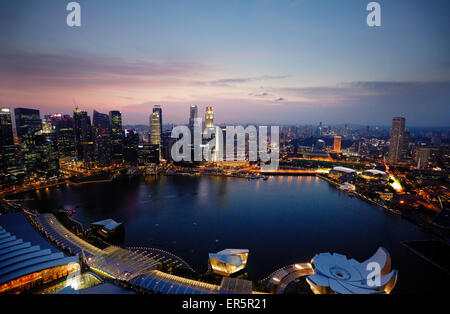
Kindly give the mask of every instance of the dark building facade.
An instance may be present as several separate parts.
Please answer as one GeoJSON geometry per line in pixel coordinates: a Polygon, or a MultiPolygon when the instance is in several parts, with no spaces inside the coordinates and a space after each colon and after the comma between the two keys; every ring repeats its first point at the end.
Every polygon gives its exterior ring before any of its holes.
{"type": "Polygon", "coordinates": [[[42,121],[40,118],[40,114],[39,110],[24,108],[16,108],[14,112],[15,112],[15,117],[17,133],[22,152],[23,152],[23,167],[25,172],[29,174],[35,173],[37,170],[37,165],[38,151],[36,145],[36,133],[42,130],[42,121]]]}
{"type": "Polygon", "coordinates": [[[87,112],[76,109],[73,114],[74,131],[75,139],[75,143],[77,155],[77,159],[86,163],[91,163],[95,161],[95,157],[94,155],[95,149],[93,139],[93,134],[90,117],[87,112]]]}
{"type": "Polygon", "coordinates": [[[124,132],[124,159],[127,164],[132,165],[136,165],[138,160],[139,134],[135,131],[137,130],[131,130],[125,129],[124,132]]]}
{"type": "Polygon", "coordinates": [[[124,138],[122,127],[122,119],[120,111],[110,111],[109,114],[111,129],[111,158],[114,163],[123,163],[123,136],[124,138]]]}
{"type": "Polygon", "coordinates": [[[143,166],[147,165],[148,164],[158,164],[159,162],[159,158],[160,154],[158,145],[147,144],[143,144],[138,146],[138,165],[143,166]]]}
{"type": "Polygon", "coordinates": [[[57,144],[58,151],[58,155],[60,159],[66,159],[68,160],[76,158],[76,150],[74,129],[74,125],[73,118],[68,115],[55,114],[50,117],[51,124],[54,128],[57,144]]]}
{"type": "Polygon", "coordinates": [[[97,165],[101,167],[105,167],[110,166],[112,162],[111,153],[111,128],[108,115],[104,114],[94,111],[93,118],[93,122],[95,138],[94,137],[95,149],[95,153],[97,165]]]}
{"type": "Polygon", "coordinates": [[[0,170],[3,174],[8,175],[13,175],[18,173],[20,169],[16,159],[16,149],[14,143],[13,129],[12,124],[11,113],[10,108],[0,108],[0,170]]]}
{"type": "Polygon", "coordinates": [[[409,132],[406,131],[405,126],[406,122],[405,118],[401,117],[395,117],[392,121],[392,125],[390,143],[389,148],[388,161],[393,164],[402,162],[405,160],[407,152],[409,137],[409,132]]]}

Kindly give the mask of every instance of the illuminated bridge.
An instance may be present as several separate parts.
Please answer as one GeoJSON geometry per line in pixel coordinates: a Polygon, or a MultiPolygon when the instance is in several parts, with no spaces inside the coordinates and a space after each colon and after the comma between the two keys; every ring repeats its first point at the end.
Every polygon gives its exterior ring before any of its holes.
{"type": "Polygon", "coordinates": [[[81,239],[63,226],[53,214],[30,215],[34,225],[49,239],[59,247],[81,257],[92,270],[102,276],[127,282],[139,290],[168,294],[207,294],[230,293],[252,293],[250,281],[236,279],[231,286],[227,278],[223,278],[221,286],[184,278],[159,271],[155,267],[161,263],[170,264],[175,267],[182,267],[188,265],[183,260],[165,251],[153,249],[135,248],[129,250],[114,246],[110,246],[102,250],[81,239]]]}

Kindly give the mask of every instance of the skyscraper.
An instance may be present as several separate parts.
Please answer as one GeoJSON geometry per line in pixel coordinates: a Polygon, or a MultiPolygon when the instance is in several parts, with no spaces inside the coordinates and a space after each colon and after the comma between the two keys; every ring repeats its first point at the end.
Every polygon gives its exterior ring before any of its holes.
{"type": "Polygon", "coordinates": [[[149,126],[150,134],[150,144],[159,146],[160,157],[161,159],[161,147],[162,141],[161,143],[162,133],[162,110],[160,106],[159,105],[155,105],[153,109],[153,113],[150,116],[150,128],[149,126]]]}
{"type": "Polygon", "coordinates": [[[125,129],[124,132],[124,151],[123,149],[124,155],[124,159],[127,164],[132,165],[136,165],[137,163],[138,157],[139,135],[136,131],[137,130],[131,130],[125,129]]]}
{"type": "Polygon", "coordinates": [[[36,133],[42,130],[42,121],[40,118],[40,114],[39,110],[24,108],[16,108],[14,112],[15,112],[15,117],[17,133],[21,147],[23,151],[23,164],[25,172],[29,174],[35,173],[37,169],[37,163],[38,153],[36,145],[36,133]]]}
{"type": "Polygon", "coordinates": [[[111,129],[108,115],[100,113],[94,110],[93,117],[94,134],[95,136],[94,140],[95,146],[95,155],[98,166],[102,167],[106,167],[111,165],[111,129]]]}
{"type": "Polygon", "coordinates": [[[341,136],[334,136],[334,140],[333,149],[334,152],[339,153],[341,152],[341,136]]]}
{"type": "Polygon", "coordinates": [[[68,115],[63,115],[59,113],[55,113],[49,117],[55,133],[58,150],[58,155],[60,159],[71,160],[76,157],[76,147],[75,142],[74,127],[73,118],[68,115]]]}
{"type": "Polygon", "coordinates": [[[123,136],[122,123],[122,119],[120,111],[110,111],[109,114],[111,129],[111,153],[112,161],[116,163],[123,163],[123,136]]]}
{"type": "Polygon", "coordinates": [[[193,132],[193,130],[196,123],[196,119],[198,118],[198,107],[195,105],[191,105],[190,108],[189,126],[190,131],[191,129],[191,135],[193,132]]]}
{"type": "Polygon", "coordinates": [[[81,111],[76,109],[73,114],[74,126],[75,142],[78,160],[83,161],[87,163],[93,162],[95,158],[94,155],[94,150],[93,135],[90,117],[88,115],[86,111],[81,111]]]}
{"type": "Polygon", "coordinates": [[[408,142],[408,134],[405,129],[405,118],[401,117],[395,117],[392,121],[392,126],[390,142],[388,157],[388,161],[391,163],[398,163],[403,161],[405,156],[406,151],[408,142]]]}
{"type": "Polygon", "coordinates": [[[10,108],[0,108],[0,167],[0,171],[6,175],[10,175],[15,174],[19,171],[18,164],[16,158],[16,149],[14,145],[14,141],[12,124],[11,113],[10,108]]]}
{"type": "Polygon", "coordinates": [[[206,108],[205,117],[205,127],[213,127],[214,125],[214,113],[213,108],[214,107],[210,106],[206,108]]]}

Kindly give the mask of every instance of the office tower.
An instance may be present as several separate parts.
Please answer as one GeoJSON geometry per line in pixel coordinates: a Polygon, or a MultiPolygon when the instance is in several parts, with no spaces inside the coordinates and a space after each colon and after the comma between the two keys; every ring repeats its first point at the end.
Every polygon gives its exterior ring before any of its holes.
{"type": "Polygon", "coordinates": [[[339,153],[341,152],[341,136],[334,136],[334,140],[333,149],[334,152],[339,153]]]}
{"type": "Polygon", "coordinates": [[[108,115],[100,113],[94,110],[93,117],[94,136],[95,154],[96,161],[98,166],[103,167],[107,167],[111,165],[111,128],[108,115]]]}
{"type": "Polygon", "coordinates": [[[198,118],[198,107],[195,105],[191,105],[190,108],[189,126],[191,133],[192,135],[193,131],[193,130],[196,124],[196,120],[194,120],[198,118]]]}
{"type": "Polygon", "coordinates": [[[122,119],[120,111],[110,111],[109,114],[111,129],[111,155],[113,163],[122,163],[123,159],[123,140],[122,119]]]}
{"type": "Polygon", "coordinates": [[[408,134],[405,129],[405,118],[401,117],[395,117],[392,121],[392,126],[390,143],[388,157],[388,161],[391,163],[398,163],[403,161],[405,156],[406,151],[408,142],[408,134]]]}
{"type": "Polygon", "coordinates": [[[16,149],[14,144],[14,140],[12,124],[11,113],[10,108],[0,108],[0,163],[1,165],[0,172],[6,175],[13,175],[17,173],[20,169],[16,159],[16,149]]]}
{"type": "Polygon", "coordinates": [[[55,133],[57,143],[59,159],[63,160],[70,161],[76,157],[76,150],[74,130],[74,124],[72,116],[67,115],[63,115],[59,113],[56,113],[50,116],[50,120],[55,133]]]}
{"type": "Polygon", "coordinates": [[[326,144],[324,140],[320,139],[319,138],[316,142],[316,144],[314,148],[314,151],[319,152],[323,152],[325,150],[326,144]]]}
{"type": "Polygon", "coordinates": [[[126,129],[124,130],[123,151],[124,159],[127,164],[132,165],[136,165],[137,163],[138,157],[139,135],[135,130],[130,130],[126,129]]]}
{"type": "Polygon", "coordinates": [[[168,130],[162,133],[162,141],[161,154],[165,160],[169,161],[172,160],[171,153],[172,146],[176,143],[177,139],[173,138],[172,137],[172,130],[168,130]]]}
{"type": "Polygon", "coordinates": [[[159,163],[159,146],[157,145],[148,144],[138,145],[138,164],[141,166],[145,166],[149,164],[155,164],[159,163]]]}
{"type": "MultiPolygon", "coordinates": [[[[57,176],[59,172],[59,157],[57,140],[55,131],[51,129],[46,128],[45,130],[40,131],[35,134],[36,148],[38,157],[36,163],[36,173],[39,177],[46,178],[57,176]]],[[[46,125],[52,122],[46,121],[46,125]]]]}
{"type": "Polygon", "coordinates": [[[213,127],[214,125],[214,115],[213,108],[214,107],[210,106],[206,108],[205,117],[205,127],[213,127]]]}
{"type": "Polygon", "coordinates": [[[417,165],[417,169],[421,169],[425,167],[428,163],[430,159],[431,152],[431,148],[423,147],[418,147],[420,148],[416,148],[415,157],[415,161],[417,165]]]}
{"type": "Polygon", "coordinates": [[[162,131],[162,110],[160,106],[159,105],[155,105],[153,109],[153,113],[150,116],[150,128],[149,126],[150,134],[150,144],[159,146],[160,156],[161,159],[161,147],[162,141],[161,143],[162,131]]]}
{"type": "Polygon", "coordinates": [[[40,118],[40,114],[39,110],[30,109],[24,108],[17,108],[14,110],[15,114],[16,128],[19,141],[23,154],[23,166],[24,170],[27,174],[31,174],[36,172],[38,153],[36,149],[36,140],[35,136],[37,132],[41,131],[42,127],[42,122],[40,118]]]}
{"type": "Polygon", "coordinates": [[[95,159],[94,153],[95,151],[93,139],[93,134],[90,117],[89,117],[87,112],[76,109],[73,114],[74,126],[75,142],[78,160],[87,163],[92,163],[95,159]]]}

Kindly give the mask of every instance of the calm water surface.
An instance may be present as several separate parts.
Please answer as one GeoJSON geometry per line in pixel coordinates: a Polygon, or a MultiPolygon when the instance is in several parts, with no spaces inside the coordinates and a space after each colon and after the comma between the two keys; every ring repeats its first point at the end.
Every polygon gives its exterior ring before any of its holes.
{"type": "Polygon", "coordinates": [[[125,223],[126,234],[123,246],[144,246],[162,248],[179,255],[199,271],[206,271],[208,253],[228,248],[242,248],[250,250],[248,265],[248,278],[255,280],[261,279],[279,267],[298,262],[307,262],[318,252],[337,252],[362,261],[369,257],[381,246],[389,249],[394,267],[399,270],[399,279],[395,292],[411,292],[432,291],[432,287],[448,285],[448,277],[403,247],[399,241],[423,239],[430,237],[413,224],[400,218],[388,214],[379,208],[337,190],[317,177],[271,177],[268,181],[215,177],[160,177],[74,186],[67,186],[25,194],[26,205],[42,212],[61,207],[69,209],[79,206],[78,211],[74,218],[88,226],[90,222],[111,218],[125,223]]]}

